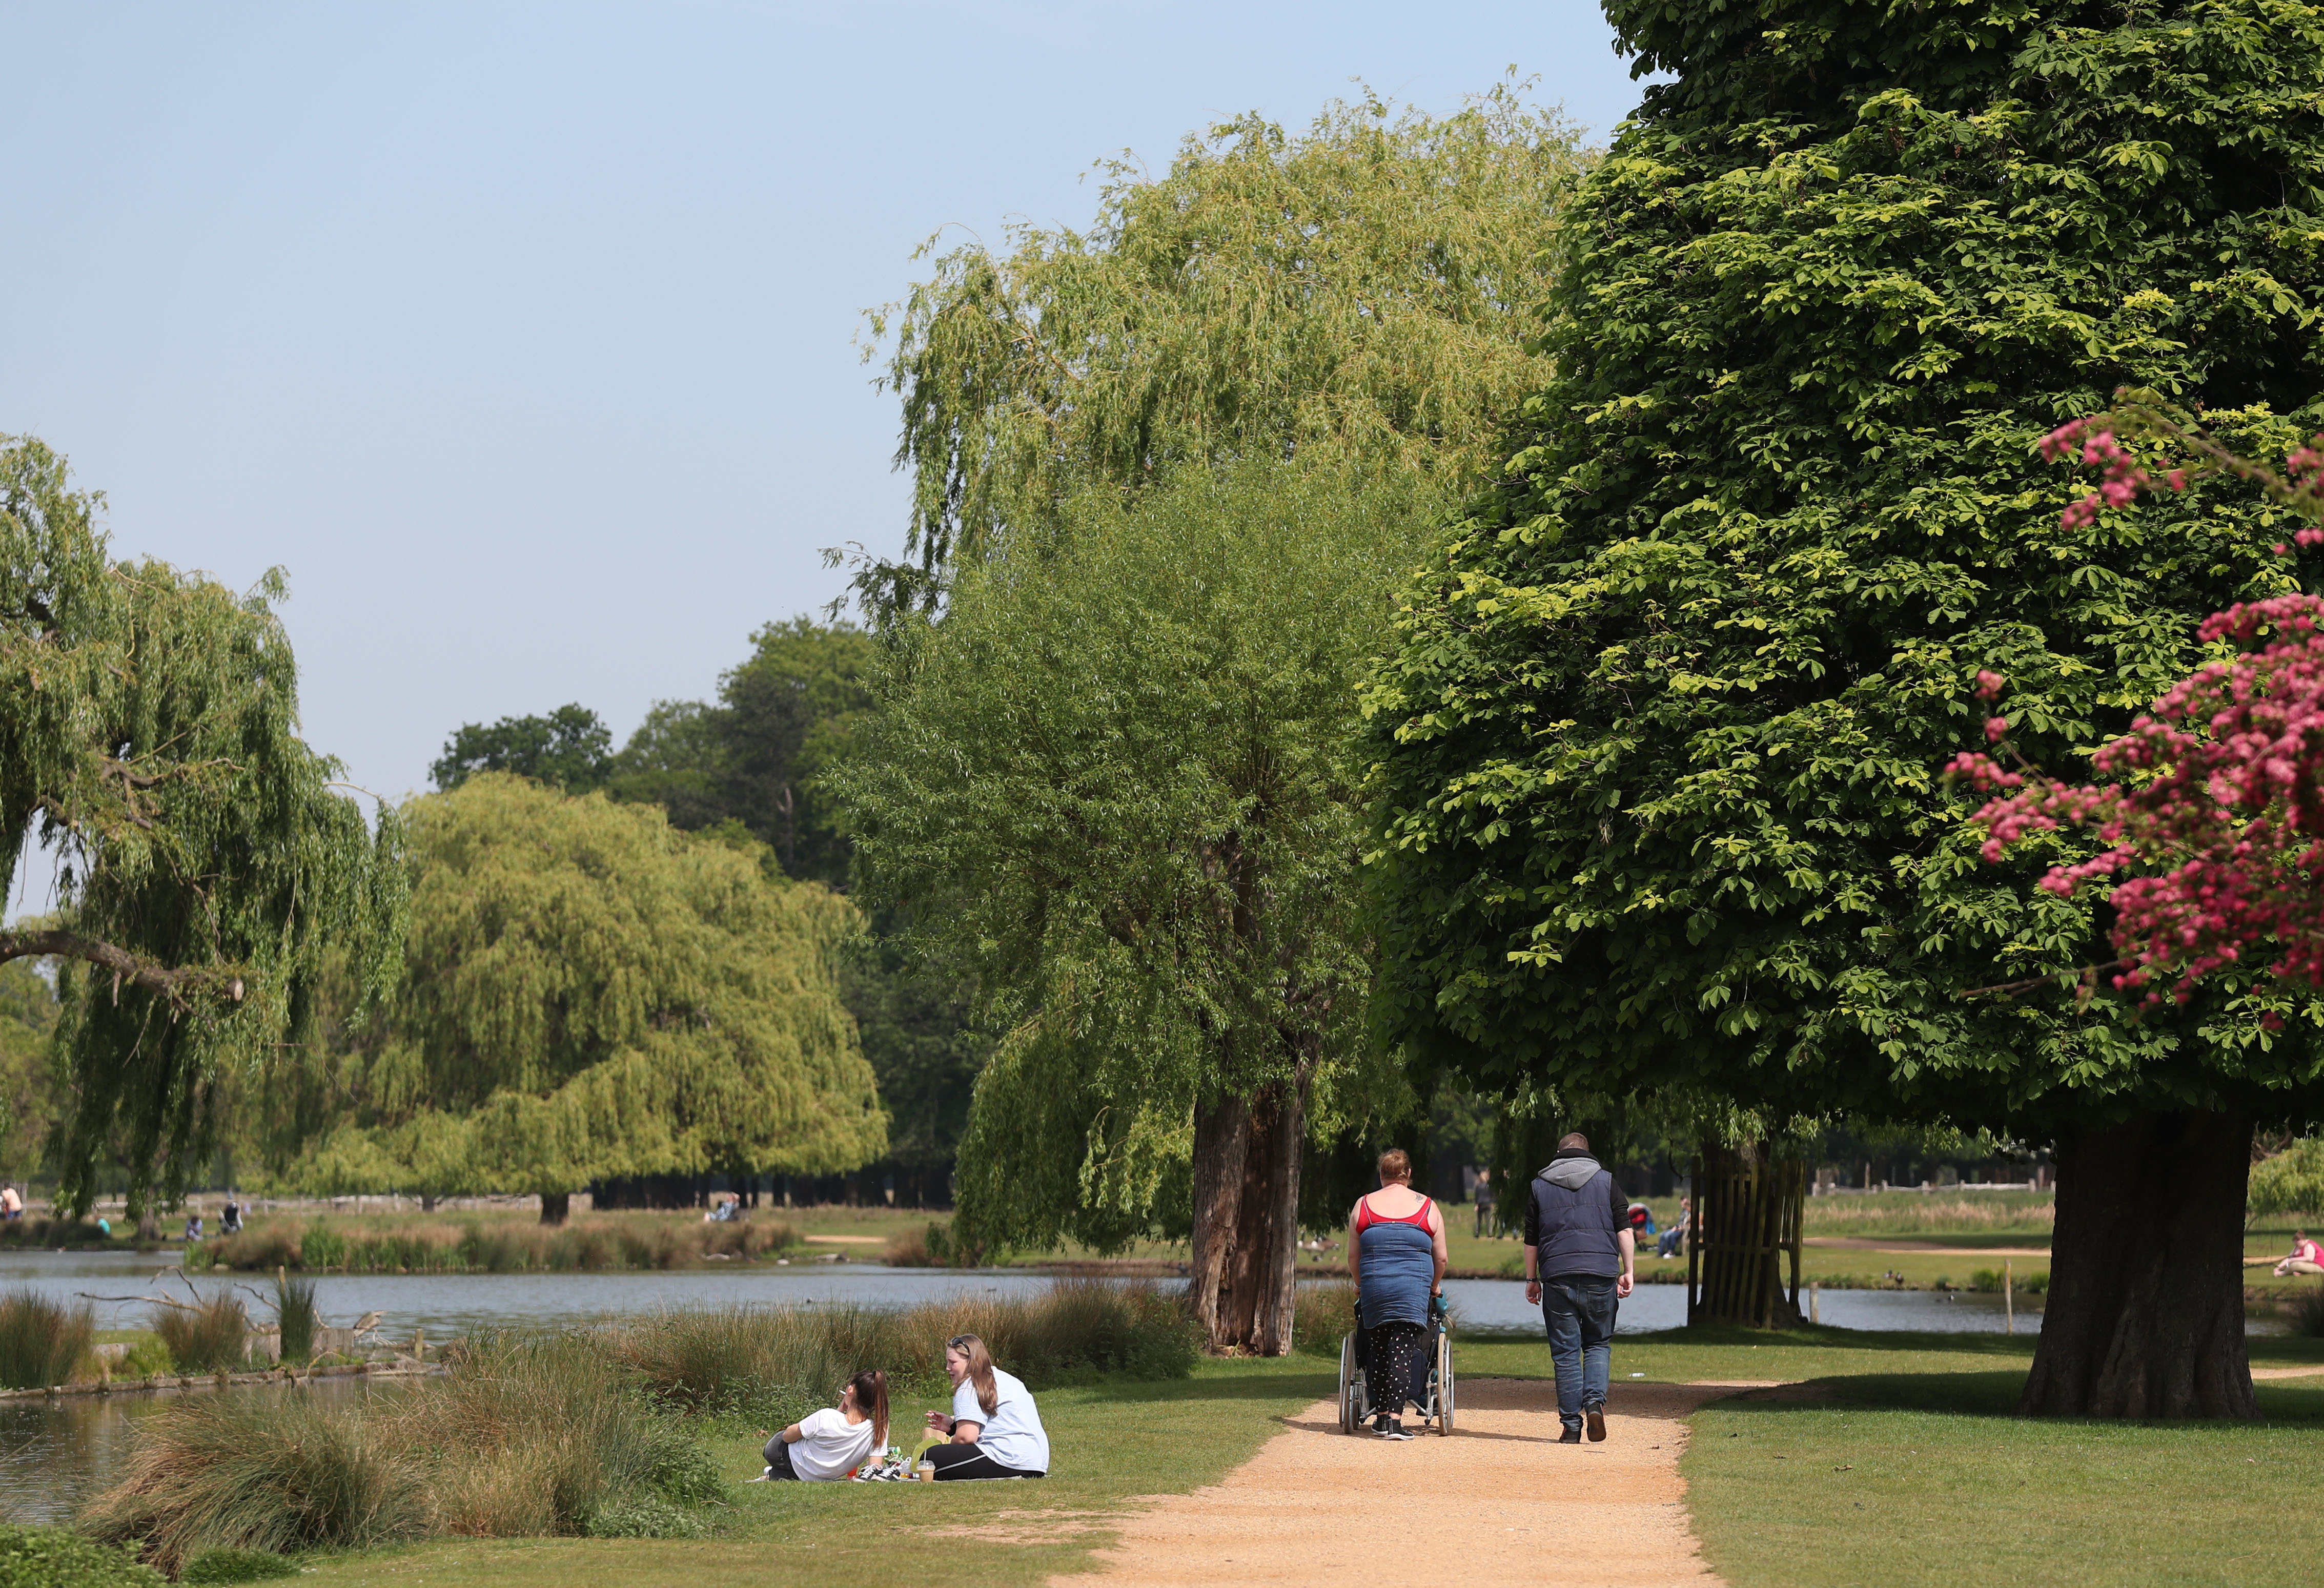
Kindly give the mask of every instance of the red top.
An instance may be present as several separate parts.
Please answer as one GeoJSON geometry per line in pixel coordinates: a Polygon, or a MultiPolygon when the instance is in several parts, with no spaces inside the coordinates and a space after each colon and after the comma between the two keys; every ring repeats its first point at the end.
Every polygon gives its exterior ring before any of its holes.
{"type": "Polygon", "coordinates": [[[1372,1207],[1368,1196],[1360,1201],[1355,1222],[1355,1230],[1359,1233],[1375,1224],[1411,1224],[1426,1230],[1428,1215],[1433,1206],[1431,1200],[1424,1197],[1418,1207],[1410,1215],[1393,1217],[1377,1213],[1372,1207]]]}

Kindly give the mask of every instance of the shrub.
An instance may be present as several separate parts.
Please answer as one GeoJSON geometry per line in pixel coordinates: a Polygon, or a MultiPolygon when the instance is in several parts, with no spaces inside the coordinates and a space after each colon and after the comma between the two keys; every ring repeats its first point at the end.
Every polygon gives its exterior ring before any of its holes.
{"type": "Polygon", "coordinates": [[[936,1266],[931,1258],[929,1235],[934,1226],[908,1231],[891,1238],[884,1249],[882,1260],[888,1266],[921,1268],[936,1266]]]}
{"type": "Polygon", "coordinates": [[[57,1528],[0,1525],[0,1588],[161,1588],[165,1580],[156,1572],[137,1562],[135,1546],[112,1547],[94,1543],[71,1532],[57,1528]]]}
{"type": "Polygon", "coordinates": [[[602,1519],[628,1537],[705,1531],[690,1512],[723,1492],[708,1457],[680,1422],[655,1409],[592,1336],[497,1334],[472,1337],[452,1354],[449,1376],[341,1405],[319,1404],[302,1391],[191,1398],[141,1421],[122,1481],[90,1504],[83,1524],[100,1539],[144,1541],[151,1558],[168,1571],[216,1548],[285,1553],[320,1547],[358,1547],[429,1535],[489,1537],[589,1534],[602,1519]]]}
{"type": "Polygon", "coordinates": [[[271,1552],[233,1548],[210,1549],[190,1557],[178,1580],[184,1583],[234,1583],[284,1578],[300,1574],[300,1567],[290,1558],[271,1552]]]}
{"type": "Polygon", "coordinates": [[[278,1274],[275,1300],[280,1337],[280,1361],[286,1364],[303,1363],[312,1358],[318,1319],[315,1302],[316,1288],[313,1281],[278,1274]]]}
{"type": "Polygon", "coordinates": [[[95,1324],[93,1309],[85,1305],[69,1307],[25,1289],[0,1295],[0,1388],[15,1389],[39,1388],[66,1383],[93,1340],[95,1324]]]}
{"type": "Polygon", "coordinates": [[[154,1310],[151,1323],[179,1372],[187,1374],[241,1371],[247,1365],[250,1326],[244,1302],[229,1292],[221,1291],[191,1307],[161,1306],[154,1310]]]}

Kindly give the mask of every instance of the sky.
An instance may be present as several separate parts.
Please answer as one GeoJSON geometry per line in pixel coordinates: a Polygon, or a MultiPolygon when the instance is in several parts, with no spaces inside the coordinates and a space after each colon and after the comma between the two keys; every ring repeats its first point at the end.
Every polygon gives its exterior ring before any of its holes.
{"type": "Polygon", "coordinates": [[[1361,83],[1436,113],[1516,69],[1601,141],[1639,97],[1594,4],[1402,4],[796,5],[730,0],[313,5],[0,0],[11,71],[0,110],[13,227],[0,255],[0,434],[35,434],[70,458],[79,484],[104,491],[115,553],[155,556],[245,588],[272,565],[287,570],[305,736],[385,795],[417,791],[456,725],[583,702],[624,738],[655,699],[707,697],[761,623],[818,610],[843,589],[823,547],[899,548],[908,493],[891,465],[898,411],[860,355],[863,310],[904,296],[918,245],[943,227],[1000,245],[1010,220],[1085,225],[1097,202],[1092,163],[1126,150],[1159,168],[1186,133],[1249,109],[1296,127],[1361,83]]]}

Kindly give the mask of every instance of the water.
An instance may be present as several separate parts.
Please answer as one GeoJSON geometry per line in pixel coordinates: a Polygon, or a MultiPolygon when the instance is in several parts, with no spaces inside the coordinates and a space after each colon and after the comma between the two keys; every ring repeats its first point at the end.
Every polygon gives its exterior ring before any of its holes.
{"type": "MultiPolygon", "coordinates": [[[[1827,1326],[1851,1329],[1953,1333],[2002,1333],[2006,1322],[2001,1296],[1957,1292],[1849,1290],[1824,1290],[1819,1296],[1820,1322],[1827,1326]]],[[[1522,1283],[1515,1281],[1450,1280],[1443,1290],[1461,1333],[1541,1336],[1543,1326],[1539,1308],[1526,1304],[1522,1283]]],[[[1686,1289],[1681,1284],[1645,1284],[1618,1305],[1617,1334],[1653,1332],[1685,1325],[1686,1289]]],[[[2041,1315],[2021,1295],[2015,1308],[2016,1332],[2030,1335],[2039,1330],[2041,1315]]],[[[1803,1289],[1801,1306],[1805,1308],[1809,1299],[1803,1289]]]]}

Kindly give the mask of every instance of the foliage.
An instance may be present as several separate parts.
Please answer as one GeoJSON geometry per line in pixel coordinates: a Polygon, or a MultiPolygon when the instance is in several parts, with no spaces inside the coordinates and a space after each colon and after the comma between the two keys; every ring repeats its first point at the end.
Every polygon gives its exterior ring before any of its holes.
{"type": "Polygon", "coordinates": [[[1352,678],[1383,625],[1379,597],[1409,536],[1410,499],[1279,468],[1192,473],[1125,510],[1114,494],[1092,491],[1065,504],[1056,555],[1020,550],[960,576],[944,622],[901,627],[885,672],[883,711],[862,731],[864,753],[838,775],[856,834],[861,890],[904,912],[909,945],[979,990],[979,1021],[999,1042],[978,1083],[961,1159],[958,1236],[1041,1247],[1066,1235],[1107,1247],[1184,1212],[1192,1113],[1199,1100],[1305,1076],[1327,1131],[1386,1084],[1361,1070],[1365,934],[1353,889],[1360,828],[1352,678]]]}
{"type": "Polygon", "coordinates": [[[2250,1175],[2248,1211],[2253,1219],[2285,1214],[2324,1215],[2324,1137],[2308,1136],[2254,1165],[2250,1175]]]}
{"type": "Polygon", "coordinates": [[[403,895],[400,822],[383,812],[375,835],[355,803],[335,792],[338,767],[297,738],[296,667],[274,607],[285,592],[278,572],[244,596],[156,562],[114,562],[97,519],[102,499],[70,488],[64,461],[35,439],[0,439],[0,895],[11,886],[28,840],[52,850],[60,862],[56,920],[0,932],[0,959],[61,956],[63,1008],[56,1037],[69,1085],[52,1141],[60,1203],[78,1212],[89,1206],[97,1167],[108,1159],[125,1169],[133,1218],[154,1192],[171,1199],[207,1150],[221,1080],[255,1068],[284,1040],[304,1031],[325,951],[342,945],[362,996],[377,998],[393,981],[403,895]]]}
{"type": "Polygon", "coordinates": [[[97,1544],[65,1529],[0,1524],[0,1588],[160,1588],[166,1579],[138,1561],[136,1546],[113,1547],[97,1544]]]}
{"type": "Polygon", "coordinates": [[[431,765],[430,775],[438,791],[449,791],[481,772],[501,772],[520,776],[569,794],[583,794],[603,787],[612,769],[611,733],[595,712],[576,704],[567,704],[543,716],[505,717],[493,724],[465,724],[447,739],[443,756],[431,765]]]}
{"type": "Polygon", "coordinates": [[[873,338],[894,337],[885,381],[902,395],[904,428],[897,460],[915,479],[908,565],[867,568],[858,583],[875,611],[934,603],[950,568],[976,565],[1010,534],[1045,525],[1055,502],[1093,482],[1140,488],[1179,468],[1289,457],[1393,474],[1453,478],[1484,462],[1494,419],[1547,368],[1526,344],[1535,271],[1558,240],[1558,207],[1582,161],[1572,131],[1518,86],[1503,86],[1442,120],[1372,97],[1328,107],[1302,136],[1248,114],[1187,138],[1160,178],[1126,159],[1102,162],[1099,215],[1087,232],[1014,226],[1001,254],[974,241],[936,257],[931,279],[870,321],[873,338]]]}
{"type": "Polygon", "coordinates": [[[896,1384],[892,1395],[941,1393],[949,1387],[941,1372],[945,1341],[964,1331],[984,1338],[997,1363],[1038,1390],[1104,1372],[1138,1380],[1181,1379],[1193,1370],[1199,1337],[1180,1300],[1143,1287],[1063,1280],[1036,1296],[956,1295],[907,1309],[881,1310],[844,1306],[675,1310],[627,1322],[609,1336],[609,1350],[665,1401],[697,1410],[741,1413],[788,1422],[836,1398],[837,1388],[856,1372],[880,1367],[896,1384]]]}
{"type": "Polygon", "coordinates": [[[506,1537],[587,1533],[596,1516],[654,1496],[689,1510],[717,1499],[720,1486],[701,1449],[678,1423],[655,1412],[585,1336],[485,1335],[455,1354],[451,1375],[350,1403],[327,1404],[300,1391],[191,1397],[141,1420],[119,1482],[90,1503],[82,1525],[102,1540],[142,1539],[155,1563],[171,1570],[204,1549],[225,1547],[277,1552],[352,1547],[425,1536],[506,1537]]]}
{"type": "Polygon", "coordinates": [[[51,1040],[60,1011],[52,972],[45,975],[36,959],[14,959],[0,963],[0,1180],[23,1180],[39,1163],[43,1138],[62,1098],[51,1061],[51,1040]]]}
{"type": "Polygon", "coordinates": [[[752,840],[679,834],[652,808],[570,797],[506,774],[484,773],[409,810],[415,856],[408,980],[384,1021],[342,1052],[317,1052],[283,1086],[353,1097],[355,1103],[290,1171],[293,1180],[320,1194],[397,1186],[435,1194],[480,1190],[560,1195],[603,1176],[710,1170],[827,1173],[877,1156],[885,1136],[871,1076],[837,992],[836,955],[857,924],[854,911],[820,886],[775,877],[752,840]]]}
{"type": "Polygon", "coordinates": [[[24,1288],[0,1293],[0,1389],[47,1388],[69,1382],[76,1366],[88,1352],[95,1332],[94,1309],[87,1305],[69,1306],[24,1288]]]}
{"type": "Polygon", "coordinates": [[[251,1327],[244,1303],[230,1290],[218,1290],[190,1308],[158,1305],[151,1316],[151,1326],[167,1350],[176,1371],[182,1374],[243,1372],[248,1365],[251,1327]]]}
{"type": "Polygon", "coordinates": [[[1574,202],[1545,344],[1559,372],[1514,421],[1504,479],[1446,538],[1399,615],[1399,650],[1368,697],[1381,734],[1391,1024],[1419,1053],[1499,1088],[1547,1085],[1577,1109],[1644,1088],[1703,1092],[1782,1114],[2048,1126],[2161,1107],[2297,1107],[2319,1074],[2312,1035],[2264,1030],[2262,1017],[2309,1007],[2283,989],[2224,988],[2176,1013],[2099,987],[2087,1002],[1958,998],[1980,984],[2078,970],[2101,930],[2100,902],[2028,889],[2025,865],[1983,867],[1968,791],[1941,785],[1935,769],[1974,730],[1968,688],[1980,668],[2007,675],[2017,739],[2051,765],[2069,765],[2209,654],[2204,613],[2290,589],[2280,509],[2212,482],[2067,529],[2068,485],[2043,473],[2036,443],[2125,383],[2200,403],[2221,440],[2248,452],[2296,435],[2278,416],[2316,392],[2314,227],[2324,140],[2306,110],[2324,53],[2324,11],[2287,0],[2221,0],[2108,16],[1976,3],[1932,14],[1868,4],[1691,10],[1617,0],[1609,14],[1642,64],[1669,70],[1574,202]]]}

